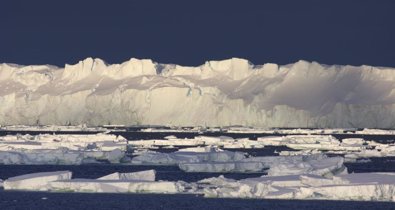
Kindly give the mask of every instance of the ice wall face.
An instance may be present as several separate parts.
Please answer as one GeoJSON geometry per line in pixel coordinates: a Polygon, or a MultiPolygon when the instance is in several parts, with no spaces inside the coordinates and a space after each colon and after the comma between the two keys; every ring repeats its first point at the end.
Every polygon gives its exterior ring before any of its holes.
{"type": "Polygon", "coordinates": [[[210,61],[198,67],[189,67],[167,64],[159,64],[149,60],[132,59],[121,64],[109,65],[99,59],[88,58],[74,65],[66,65],[64,69],[52,66],[20,66],[12,64],[0,64],[0,124],[56,124],[61,125],[85,123],[89,125],[118,124],[132,125],[139,124],[172,125],[193,126],[198,125],[211,126],[243,125],[265,127],[367,127],[395,128],[395,69],[369,66],[329,66],[303,61],[283,66],[272,64],[254,66],[246,60],[236,58],[220,61],[210,61]]]}

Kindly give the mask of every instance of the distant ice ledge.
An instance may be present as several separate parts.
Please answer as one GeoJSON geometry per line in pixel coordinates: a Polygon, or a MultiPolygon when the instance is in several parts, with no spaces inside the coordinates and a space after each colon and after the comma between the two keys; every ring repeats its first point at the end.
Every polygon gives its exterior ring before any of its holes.
{"type": "Polygon", "coordinates": [[[253,65],[245,59],[235,58],[219,61],[209,61],[199,67],[189,67],[170,64],[160,64],[148,59],[131,59],[121,64],[107,64],[101,59],[88,58],[74,65],[67,65],[63,68],[48,65],[30,66],[23,66],[12,64],[0,64],[0,125],[35,125],[39,124],[76,125],[80,124],[95,125],[113,124],[134,125],[142,124],[186,126],[224,126],[235,125],[265,127],[383,128],[395,128],[395,123],[395,79],[394,68],[363,66],[355,66],[323,65],[315,62],[299,61],[295,63],[281,66],[276,64],[253,65]]]}

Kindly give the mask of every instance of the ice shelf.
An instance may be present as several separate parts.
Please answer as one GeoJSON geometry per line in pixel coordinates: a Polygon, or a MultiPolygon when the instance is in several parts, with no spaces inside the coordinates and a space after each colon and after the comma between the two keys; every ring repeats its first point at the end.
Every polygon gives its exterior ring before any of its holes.
{"type": "Polygon", "coordinates": [[[288,65],[280,65],[269,63],[262,65],[253,65],[248,60],[237,58],[218,61],[208,61],[199,66],[191,67],[169,64],[160,64],[148,59],[132,59],[120,64],[107,64],[101,59],[88,58],[72,65],[67,64],[61,68],[48,65],[39,65],[25,66],[4,63],[0,65],[0,125],[78,125],[82,124],[93,125],[165,125],[188,126],[227,126],[234,125],[268,127],[383,128],[392,128],[395,123],[394,68],[387,67],[326,65],[302,60],[288,65]]]}

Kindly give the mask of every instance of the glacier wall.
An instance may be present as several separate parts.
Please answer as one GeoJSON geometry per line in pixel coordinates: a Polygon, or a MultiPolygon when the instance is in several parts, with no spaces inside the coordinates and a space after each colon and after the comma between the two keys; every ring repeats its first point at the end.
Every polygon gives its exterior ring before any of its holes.
{"type": "Polygon", "coordinates": [[[300,61],[293,64],[279,66],[275,64],[253,65],[246,60],[237,58],[219,61],[209,61],[199,67],[189,67],[170,64],[159,64],[147,59],[132,59],[121,64],[109,65],[99,59],[88,58],[74,65],[67,65],[63,68],[48,65],[32,66],[21,66],[13,64],[0,64],[0,125],[22,124],[26,125],[47,124],[67,125],[84,124],[92,125],[115,124],[135,125],[139,124],[197,126],[219,126],[238,125],[264,127],[362,127],[395,128],[395,68],[364,66],[328,66],[313,62],[300,61]]]}

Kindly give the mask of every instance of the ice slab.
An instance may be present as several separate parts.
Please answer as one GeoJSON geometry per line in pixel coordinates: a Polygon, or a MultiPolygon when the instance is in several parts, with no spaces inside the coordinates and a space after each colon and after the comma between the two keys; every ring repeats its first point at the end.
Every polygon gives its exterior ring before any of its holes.
{"type": "Polygon", "coordinates": [[[31,150],[38,149],[53,149],[66,148],[70,150],[75,150],[80,151],[84,150],[105,151],[111,151],[117,149],[124,151],[126,150],[127,140],[123,137],[110,134],[101,133],[97,134],[88,134],[84,135],[68,134],[42,134],[33,136],[31,135],[9,135],[0,137],[0,151],[13,151],[17,149],[31,150]]]}
{"type": "Polygon", "coordinates": [[[130,146],[138,148],[151,148],[156,147],[173,146],[177,147],[181,146],[185,147],[186,146],[214,146],[224,148],[263,148],[265,145],[260,142],[246,138],[239,139],[235,139],[231,137],[225,136],[216,137],[206,136],[197,136],[190,139],[179,139],[174,137],[163,139],[142,140],[136,141],[130,141],[129,144],[130,146]]]}
{"type": "Polygon", "coordinates": [[[119,172],[113,173],[99,178],[96,180],[130,180],[149,181],[155,181],[155,177],[156,173],[155,170],[148,170],[144,171],[135,172],[127,173],[117,173],[119,172]]]}
{"type": "Polygon", "coordinates": [[[315,154],[311,155],[306,155],[284,156],[275,156],[253,157],[246,158],[240,161],[247,162],[260,162],[264,164],[269,169],[268,174],[273,176],[286,175],[311,174],[319,175],[324,176],[331,176],[335,174],[341,173],[347,169],[343,166],[344,159],[341,157],[328,157],[322,154],[315,154]]]}
{"type": "Polygon", "coordinates": [[[45,191],[49,189],[49,184],[54,181],[65,180],[70,180],[72,175],[72,171],[58,171],[54,172],[46,172],[27,174],[6,179],[3,184],[5,190],[24,190],[41,191],[45,191]]]}
{"type": "Polygon", "coordinates": [[[364,200],[387,201],[395,201],[395,173],[357,173],[353,174],[349,174],[341,175],[333,177],[333,183],[324,183],[320,185],[316,185],[312,187],[302,187],[299,192],[295,194],[295,198],[300,199],[306,199],[310,198],[319,199],[344,200],[364,200]]]}
{"type": "Polygon", "coordinates": [[[70,165],[75,165],[100,161],[107,161],[111,163],[120,163],[125,154],[122,150],[116,149],[112,151],[76,151],[66,149],[58,149],[50,150],[46,149],[26,150],[4,151],[0,151],[0,164],[30,164],[37,165],[41,164],[70,165]]]}
{"type": "Polygon", "coordinates": [[[216,173],[220,172],[229,173],[237,173],[260,172],[265,168],[264,164],[260,162],[205,162],[201,163],[180,163],[179,166],[180,169],[187,172],[212,172],[216,173]]]}
{"type": "Polygon", "coordinates": [[[251,178],[239,180],[227,179],[222,176],[215,178],[204,179],[198,182],[197,192],[203,193],[207,197],[222,197],[245,198],[292,199],[309,199],[344,200],[384,201],[395,201],[395,173],[357,173],[355,174],[347,174],[335,176],[327,178],[321,176],[311,175],[272,176],[265,176],[257,178],[251,178]]]}
{"type": "Polygon", "coordinates": [[[148,165],[152,164],[171,165],[177,165],[181,163],[205,162],[222,162],[237,161],[241,160],[245,158],[245,154],[240,152],[221,151],[211,152],[183,152],[179,152],[167,153],[149,152],[143,153],[133,158],[131,162],[133,164],[144,164],[148,165]]]}
{"type": "Polygon", "coordinates": [[[182,183],[166,181],[144,181],[122,180],[102,180],[80,179],[72,179],[74,180],[55,181],[50,183],[50,191],[73,192],[86,192],[109,193],[175,193],[182,192],[184,189],[182,183]]]}
{"type": "MultiPolygon", "coordinates": [[[[268,175],[283,175],[304,174],[312,174],[324,176],[331,176],[334,174],[342,173],[345,169],[346,170],[343,164],[344,160],[342,157],[332,157],[330,158],[321,158],[319,159],[307,158],[301,161],[297,161],[279,162],[278,164],[272,165],[268,171],[268,175]]],[[[310,156],[305,156],[308,157],[310,156]]]]}

